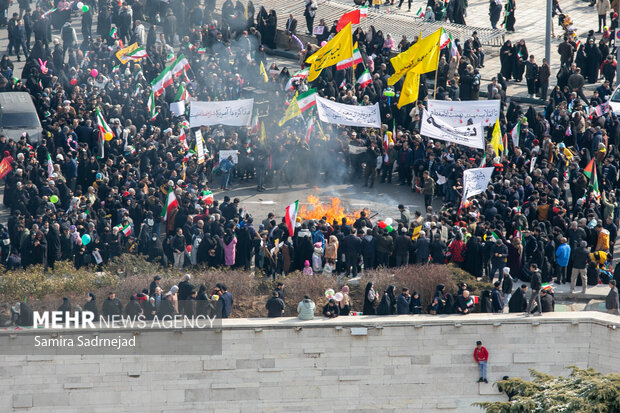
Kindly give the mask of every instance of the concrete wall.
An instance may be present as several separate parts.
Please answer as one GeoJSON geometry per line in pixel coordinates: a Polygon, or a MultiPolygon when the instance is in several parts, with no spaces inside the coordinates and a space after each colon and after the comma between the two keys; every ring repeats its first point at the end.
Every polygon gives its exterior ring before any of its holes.
{"type": "MultiPolygon", "coordinates": [[[[593,367],[604,372],[617,371],[620,361],[619,353],[606,350],[620,347],[620,317],[601,313],[582,312],[578,313],[559,313],[532,318],[510,315],[428,316],[356,317],[300,322],[295,319],[257,320],[238,319],[226,320],[222,329],[223,355],[212,356],[0,356],[0,412],[116,412],[256,412],[337,411],[364,412],[386,411],[455,412],[480,412],[470,403],[483,400],[506,400],[492,383],[505,375],[528,377],[529,367],[556,375],[568,373],[566,366],[593,367]],[[477,369],[472,357],[475,341],[481,339],[490,352],[489,385],[477,384],[477,369]]],[[[25,331],[0,331],[0,347],[7,344],[11,334],[33,334],[25,331]]]]}

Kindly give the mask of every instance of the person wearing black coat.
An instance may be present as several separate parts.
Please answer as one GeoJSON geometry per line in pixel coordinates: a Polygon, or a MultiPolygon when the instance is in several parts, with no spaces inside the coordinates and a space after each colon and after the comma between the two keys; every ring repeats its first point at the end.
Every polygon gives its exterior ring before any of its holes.
{"type": "Polygon", "coordinates": [[[377,299],[376,294],[374,290],[374,285],[372,282],[368,282],[365,289],[364,296],[363,315],[376,315],[376,310],[375,308],[377,299]]]}
{"type": "Polygon", "coordinates": [[[213,317],[215,312],[215,305],[207,294],[207,288],[203,283],[199,288],[196,299],[196,315],[198,316],[213,317]]]}
{"type": "Polygon", "coordinates": [[[127,304],[125,308],[125,314],[128,318],[133,320],[137,319],[141,314],[142,316],[142,309],[139,304],[134,295],[130,296],[130,300],[127,304]]]}
{"type": "Polygon", "coordinates": [[[58,223],[53,223],[50,227],[48,232],[46,236],[48,248],[47,261],[49,267],[53,270],[55,261],[60,260],[61,256],[61,242],[60,235],[58,230],[59,226],[58,223]]]}
{"type": "Polygon", "coordinates": [[[323,315],[328,318],[334,318],[339,316],[340,312],[339,307],[336,302],[333,298],[329,300],[329,301],[323,308],[323,315]]]}
{"type": "Polygon", "coordinates": [[[191,275],[186,273],[183,280],[178,284],[179,290],[178,289],[179,310],[180,312],[189,316],[189,315],[193,314],[193,302],[191,298],[192,293],[195,291],[195,286],[190,283],[191,275]]]}
{"type": "Polygon", "coordinates": [[[541,304],[541,310],[543,313],[548,312],[554,312],[554,307],[555,303],[554,298],[554,293],[550,291],[544,290],[543,291],[542,289],[540,298],[541,304]]]}
{"type": "Polygon", "coordinates": [[[102,306],[102,314],[106,319],[111,320],[115,316],[121,316],[123,312],[122,305],[119,299],[115,297],[115,293],[112,292],[108,293],[108,298],[104,302],[102,306]]]}
{"type": "Polygon", "coordinates": [[[87,311],[93,313],[93,318],[95,322],[99,320],[99,314],[97,306],[96,299],[95,295],[93,293],[89,293],[87,297],[87,300],[83,307],[83,311],[87,311]]]}
{"type": "Polygon", "coordinates": [[[495,313],[503,313],[504,304],[500,288],[500,284],[498,280],[494,283],[494,287],[491,292],[491,296],[492,312],[495,313]]]}
{"type": "Polygon", "coordinates": [[[282,317],[284,313],[285,305],[283,300],[279,297],[277,291],[272,291],[272,297],[267,300],[266,307],[268,311],[267,317],[271,318],[278,317],[282,317]]]}
{"type": "Polygon", "coordinates": [[[587,272],[586,267],[590,260],[589,255],[589,249],[587,246],[587,241],[581,240],[579,246],[575,248],[573,255],[573,264],[570,281],[571,281],[571,293],[575,291],[575,288],[577,284],[577,279],[581,278],[582,287],[582,291],[585,295],[587,284],[587,272]]]}
{"type": "Polygon", "coordinates": [[[514,73],[514,60],[515,50],[510,40],[507,40],[504,44],[500,49],[500,59],[501,69],[500,71],[506,81],[509,81],[512,77],[514,73]]]}
{"type": "Polygon", "coordinates": [[[390,297],[390,295],[387,290],[384,292],[378,307],[377,308],[377,315],[389,315],[393,314],[392,311],[393,306],[392,304],[392,300],[390,297]]]}
{"type": "Polygon", "coordinates": [[[347,278],[350,274],[352,268],[353,277],[357,277],[359,256],[361,252],[361,248],[362,242],[360,238],[356,236],[356,232],[353,228],[350,234],[343,238],[343,249],[345,256],[345,270],[347,278]]]}
{"type": "Polygon", "coordinates": [[[508,303],[510,313],[522,313],[526,311],[527,307],[527,300],[525,294],[527,291],[527,287],[524,283],[520,288],[517,288],[510,299],[508,303]]]}
{"type": "Polygon", "coordinates": [[[63,297],[63,303],[58,307],[57,311],[62,312],[61,317],[61,322],[64,322],[66,314],[67,313],[71,314],[71,305],[69,299],[65,297],[64,299],[63,297]]]}
{"type": "Polygon", "coordinates": [[[482,260],[483,256],[482,252],[482,248],[479,237],[471,236],[466,245],[464,269],[471,274],[476,277],[481,277],[482,275],[483,262],[482,260]]]}

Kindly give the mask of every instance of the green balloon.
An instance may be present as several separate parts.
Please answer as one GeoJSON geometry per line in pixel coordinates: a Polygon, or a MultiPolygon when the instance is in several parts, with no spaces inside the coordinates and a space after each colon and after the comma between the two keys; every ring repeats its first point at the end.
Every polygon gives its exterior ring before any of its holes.
{"type": "Polygon", "coordinates": [[[54,195],[53,194],[50,198],[50,201],[55,204],[55,202],[56,204],[59,200],[58,196],[54,195]]]}
{"type": "Polygon", "coordinates": [[[393,227],[390,225],[389,224],[386,228],[388,231],[388,233],[393,231],[393,227]]]}
{"type": "Polygon", "coordinates": [[[83,13],[84,12],[88,12],[89,11],[89,7],[88,5],[84,5],[82,8],[83,13]]]}

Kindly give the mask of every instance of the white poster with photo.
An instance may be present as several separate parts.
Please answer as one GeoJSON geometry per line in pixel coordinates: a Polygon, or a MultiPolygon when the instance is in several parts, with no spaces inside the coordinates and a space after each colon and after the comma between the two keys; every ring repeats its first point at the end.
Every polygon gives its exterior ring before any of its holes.
{"type": "Polygon", "coordinates": [[[232,161],[235,165],[238,164],[238,151],[236,150],[220,150],[219,153],[219,161],[220,163],[223,159],[227,159],[230,156],[232,156],[232,161]]]}
{"type": "Polygon", "coordinates": [[[381,119],[379,105],[378,103],[371,106],[358,106],[339,103],[317,96],[316,101],[317,112],[321,121],[328,123],[350,126],[381,128],[381,119]]]}
{"type": "Polygon", "coordinates": [[[465,170],[463,174],[463,200],[467,199],[486,191],[486,190],[491,179],[492,174],[495,168],[493,167],[488,167],[484,168],[473,168],[465,170]]]}
{"type": "Polygon", "coordinates": [[[222,124],[232,126],[249,126],[252,114],[254,99],[244,99],[242,100],[211,102],[207,102],[195,101],[190,103],[190,128],[222,124]]]}
{"type": "Polygon", "coordinates": [[[473,120],[473,124],[482,123],[483,126],[493,126],[500,115],[500,100],[455,101],[448,101],[428,100],[428,112],[435,117],[439,117],[447,124],[454,127],[466,126],[469,119],[473,120]]]}
{"type": "Polygon", "coordinates": [[[320,25],[313,27],[313,35],[323,35],[325,27],[321,25],[320,25]]]}
{"type": "Polygon", "coordinates": [[[444,122],[442,118],[430,114],[426,109],[423,113],[420,130],[421,135],[431,138],[450,142],[479,149],[484,149],[485,145],[483,128],[481,123],[459,127],[454,127],[444,122]]]}
{"type": "Polygon", "coordinates": [[[198,161],[198,165],[203,163],[205,159],[205,155],[204,144],[202,134],[200,130],[195,131],[196,145],[196,152],[198,161]]]}

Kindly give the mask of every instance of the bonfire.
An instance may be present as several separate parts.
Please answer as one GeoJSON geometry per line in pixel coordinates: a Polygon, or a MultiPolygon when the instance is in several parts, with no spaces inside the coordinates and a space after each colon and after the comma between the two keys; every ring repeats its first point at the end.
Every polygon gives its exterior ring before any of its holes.
{"type": "MultiPolygon", "coordinates": [[[[348,212],[345,209],[341,204],[341,200],[337,197],[331,198],[331,203],[322,203],[317,195],[311,195],[307,197],[306,204],[301,204],[299,210],[298,215],[303,220],[319,220],[325,218],[326,222],[331,224],[335,219],[339,224],[345,216],[350,224],[355,221],[365,209],[348,212]]],[[[368,210],[366,210],[367,214],[368,216],[368,210]]]]}

